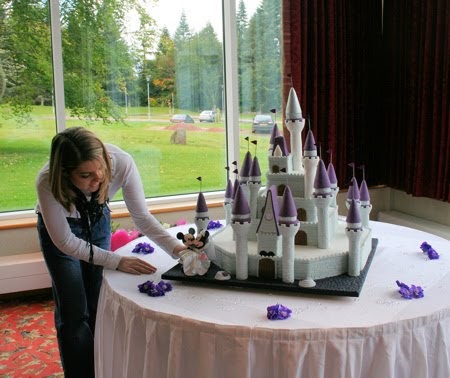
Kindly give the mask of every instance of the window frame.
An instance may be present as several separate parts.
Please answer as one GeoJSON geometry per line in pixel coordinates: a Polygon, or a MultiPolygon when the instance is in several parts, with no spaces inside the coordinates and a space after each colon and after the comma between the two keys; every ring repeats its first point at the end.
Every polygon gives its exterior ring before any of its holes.
{"type": "MultiPolygon", "coordinates": [[[[224,85],[225,107],[224,112],[226,132],[226,154],[228,162],[236,161],[239,165],[240,158],[239,153],[239,115],[238,92],[237,44],[236,9],[236,0],[222,0],[224,66],[224,85]]],[[[63,62],[60,15],[60,0],[51,0],[49,4],[53,71],[54,101],[56,128],[56,132],[60,132],[66,129],[63,62]]],[[[198,193],[164,196],[146,199],[147,206],[179,205],[196,201],[198,193]]],[[[36,212],[32,209],[7,212],[0,213],[0,220],[6,221],[31,217],[36,212]]],[[[206,201],[217,201],[223,199],[224,190],[204,193],[206,201]]],[[[125,204],[123,200],[110,202],[110,209],[126,209],[125,204]]]]}

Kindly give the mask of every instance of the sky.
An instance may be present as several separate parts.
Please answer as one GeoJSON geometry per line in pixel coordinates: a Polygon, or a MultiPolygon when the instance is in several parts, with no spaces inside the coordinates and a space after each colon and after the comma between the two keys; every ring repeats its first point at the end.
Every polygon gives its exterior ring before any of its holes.
{"type": "MultiPolygon", "coordinates": [[[[150,16],[157,20],[160,28],[167,27],[172,37],[180,21],[181,15],[184,10],[189,26],[194,32],[198,32],[205,26],[208,21],[212,24],[219,38],[221,38],[222,32],[222,19],[221,14],[222,4],[222,0],[159,0],[156,2],[154,1],[148,2],[148,11],[150,16]]],[[[261,0],[245,0],[247,12],[249,17],[254,13],[261,0]]],[[[137,25],[137,22],[130,21],[131,25],[137,25]]],[[[239,0],[236,0],[236,9],[238,8],[239,0]]]]}

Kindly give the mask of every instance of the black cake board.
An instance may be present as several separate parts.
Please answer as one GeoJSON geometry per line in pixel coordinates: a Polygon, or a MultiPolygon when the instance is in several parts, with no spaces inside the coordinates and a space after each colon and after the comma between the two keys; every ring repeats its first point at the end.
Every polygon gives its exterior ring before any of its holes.
{"type": "Polygon", "coordinates": [[[284,283],[280,280],[269,280],[249,276],[247,280],[238,280],[232,274],[230,279],[222,281],[214,279],[215,274],[223,269],[212,263],[207,273],[202,276],[186,276],[182,269],[182,265],[178,264],[166,272],[162,274],[161,278],[176,281],[181,281],[187,283],[212,285],[230,288],[234,287],[285,291],[295,293],[301,293],[325,295],[340,296],[359,297],[378,244],[378,239],[372,238],[372,248],[367,260],[366,264],[359,276],[354,277],[344,274],[338,276],[315,280],[316,284],[313,288],[306,288],[298,286],[298,280],[290,284],[284,283]]]}

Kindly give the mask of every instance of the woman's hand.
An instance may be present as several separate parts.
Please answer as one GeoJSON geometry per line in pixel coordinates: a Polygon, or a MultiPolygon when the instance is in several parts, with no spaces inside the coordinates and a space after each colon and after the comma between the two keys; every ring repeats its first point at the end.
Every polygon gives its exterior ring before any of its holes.
{"type": "Polygon", "coordinates": [[[131,257],[123,256],[121,259],[117,268],[117,270],[128,273],[137,275],[144,274],[150,274],[155,273],[157,269],[153,266],[145,261],[136,257],[131,257]]]}
{"type": "Polygon", "coordinates": [[[173,251],[173,254],[179,257],[181,257],[183,251],[187,251],[189,249],[183,244],[176,246],[173,251]]]}

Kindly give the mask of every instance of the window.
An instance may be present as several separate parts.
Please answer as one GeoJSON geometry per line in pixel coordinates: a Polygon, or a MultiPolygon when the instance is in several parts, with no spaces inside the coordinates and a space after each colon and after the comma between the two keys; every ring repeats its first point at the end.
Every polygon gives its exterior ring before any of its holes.
{"type": "Polygon", "coordinates": [[[259,158],[262,172],[266,170],[267,162],[266,155],[270,134],[251,135],[253,116],[275,109],[281,113],[281,0],[250,0],[231,2],[222,0],[198,1],[143,2],[69,1],[34,1],[14,3],[3,0],[0,16],[0,157],[2,175],[0,212],[33,209],[36,199],[34,181],[37,171],[48,158],[51,139],[57,130],[78,125],[90,128],[105,141],[116,144],[132,154],[138,166],[147,197],[157,197],[222,190],[226,187],[227,167],[240,160],[248,150],[259,158]],[[201,123],[200,115],[204,110],[215,116],[201,123]],[[182,122],[173,122],[176,115],[183,115],[182,122]],[[57,21],[50,26],[49,14],[57,21]]]}

